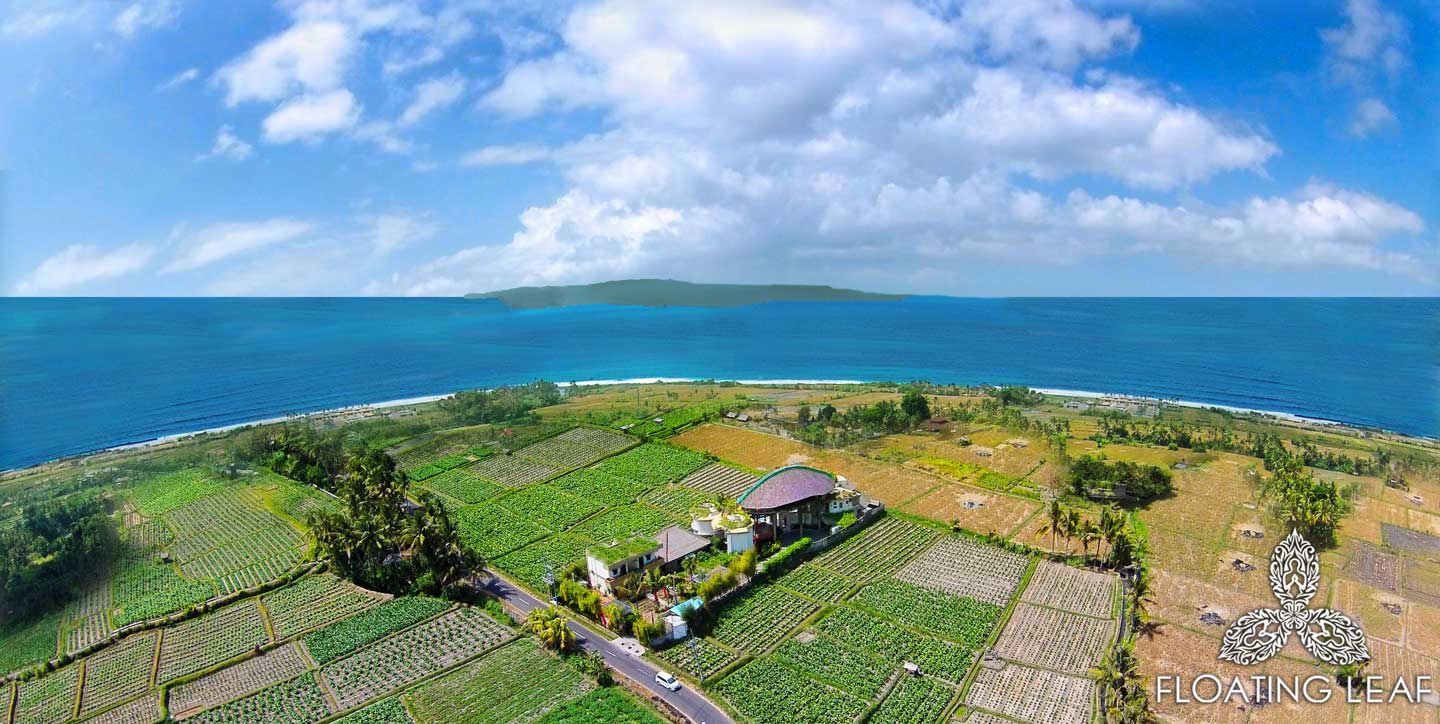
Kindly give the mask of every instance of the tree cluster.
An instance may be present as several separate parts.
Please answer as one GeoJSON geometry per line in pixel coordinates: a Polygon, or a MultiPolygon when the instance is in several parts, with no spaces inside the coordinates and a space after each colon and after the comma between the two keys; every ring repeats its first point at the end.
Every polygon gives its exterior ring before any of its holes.
{"type": "Polygon", "coordinates": [[[1058,499],[1053,499],[1047,509],[1043,523],[1036,531],[1041,535],[1050,535],[1052,542],[1052,550],[1058,550],[1058,539],[1063,537],[1069,546],[1072,540],[1079,539],[1084,557],[1090,558],[1090,545],[1095,545],[1095,557],[1101,564],[1114,569],[1120,569],[1140,562],[1143,552],[1143,545],[1139,536],[1129,525],[1125,515],[1112,506],[1103,507],[1097,520],[1086,519],[1077,509],[1064,507],[1058,499]]]}
{"type": "Polygon", "coordinates": [[[344,473],[347,462],[352,454],[364,445],[358,438],[350,437],[342,429],[320,430],[310,425],[293,423],[253,431],[241,440],[237,447],[237,453],[241,458],[266,467],[283,476],[332,491],[337,490],[337,479],[344,473]]]}
{"type": "Polygon", "coordinates": [[[1130,495],[1138,499],[1145,500],[1169,493],[1173,485],[1173,475],[1169,470],[1153,465],[1122,460],[1118,461],[1107,460],[1103,455],[1085,454],[1071,462],[1068,477],[1075,494],[1084,495],[1091,491],[1108,490],[1123,486],[1130,495]]]}
{"type": "Polygon", "coordinates": [[[450,416],[453,422],[460,425],[472,425],[516,420],[539,408],[557,404],[565,397],[559,385],[543,380],[524,385],[501,387],[491,390],[476,390],[462,391],[440,401],[437,406],[450,416]]]}
{"type": "Polygon", "coordinates": [[[1306,468],[1301,458],[1291,454],[1283,447],[1273,447],[1265,457],[1265,467],[1272,473],[1264,483],[1262,494],[1274,516],[1299,530],[1301,534],[1317,546],[1330,547],[1336,543],[1336,533],[1342,519],[1350,510],[1349,502],[1335,482],[1318,480],[1306,468]]]}
{"type": "Polygon", "coordinates": [[[1382,475],[1397,462],[1389,451],[1378,447],[1367,457],[1346,454],[1338,451],[1320,448],[1308,440],[1284,440],[1272,432],[1239,434],[1226,429],[1169,421],[1150,421],[1133,419],[1116,410],[1099,415],[1099,429],[1091,438],[1103,445],[1114,442],[1138,443],[1204,452],[1211,450],[1230,452],[1263,458],[1277,446],[1301,460],[1306,466],[1358,475],[1382,475]]]}
{"type": "Polygon", "coordinates": [[[406,513],[407,478],[384,451],[372,450],[350,456],[344,475],[340,476],[338,493],[345,506],[340,512],[312,514],[307,524],[321,552],[332,560],[338,572],[365,587],[396,593],[418,591],[434,595],[448,593],[472,570],[483,565],[483,560],[463,543],[445,505],[431,495],[421,494],[419,506],[406,513]]]}
{"type": "Polygon", "coordinates": [[[73,496],[25,509],[21,523],[0,537],[0,615],[0,619],[24,620],[65,604],[77,590],[103,573],[120,553],[121,545],[115,523],[109,515],[109,502],[95,494],[73,496]]]}

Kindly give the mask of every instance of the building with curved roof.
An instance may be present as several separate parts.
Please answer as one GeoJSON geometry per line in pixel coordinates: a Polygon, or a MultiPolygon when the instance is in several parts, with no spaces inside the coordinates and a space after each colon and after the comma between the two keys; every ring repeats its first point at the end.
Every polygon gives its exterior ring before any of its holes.
{"type": "Polygon", "coordinates": [[[739,496],[736,503],[751,513],[787,508],[815,497],[829,495],[835,489],[836,479],[832,474],[807,466],[795,465],[779,468],[766,474],[739,496]]]}
{"type": "Polygon", "coordinates": [[[774,540],[792,532],[797,536],[806,531],[827,530],[829,525],[825,519],[825,515],[836,515],[865,506],[868,502],[844,478],[809,466],[795,465],[775,469],[764,476],[737,498],[737,504],[755,521],[755,540],[760,541],[774,540]]]}

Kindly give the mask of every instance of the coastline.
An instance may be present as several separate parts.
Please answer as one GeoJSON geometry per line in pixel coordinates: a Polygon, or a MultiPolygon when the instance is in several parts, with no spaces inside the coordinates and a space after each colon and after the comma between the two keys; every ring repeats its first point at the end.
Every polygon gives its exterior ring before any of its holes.
{"type": "MultiPolygon", "coordinates": [[[[333,415],[408,406],[438,401],[453,396],[452,392],[373,402],[287,415],[270,417],[213,427],[164,435],[150,439],[101,448],[23,468],[12,468],[0,472],[10,473],[63,460],[111,452],[146,448],[210,434],[221,433],[250,426],[272,424],[319,415],[333,415]]],[[[1147,397],[1130,394],[1054,388],[1030,387],[1041,394],[1086,399],[1116,397],[1140,400],[1159,400],[1165,404],[1196,409],[1218,409],[1239,414],[1256,414],[1296,423],[1336,426],[1346,426],[1344,422],[1289,413],[1186,400],[1147,397]]],[[[576,386],[592,386],[697,382],[708,378],[686,377],[639,377],[635,378],[581,380],[574,382],[576,386]]],[[[730,381],[743,385],[848,385],[867,384],[864,380],[842,379],[747,379],[730,381]]]]}

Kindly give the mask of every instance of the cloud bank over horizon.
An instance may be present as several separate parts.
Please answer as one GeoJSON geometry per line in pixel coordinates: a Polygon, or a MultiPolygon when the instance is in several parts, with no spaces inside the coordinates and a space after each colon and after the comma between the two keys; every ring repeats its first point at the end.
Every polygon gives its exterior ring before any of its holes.
{"type": "MultiPolygon", "coordinates": [[[[195,6],[173,0],[122,5],[19,3],[0,13],[0,33],[31,46],[84,37],[147,90],[140,103],[175,109],[190,146],[153,152],[146,175],[187,179],[138,203],[114,191],[120,224],[48,219],[43,204],[0,226],[5,291],[11,294],[452,295],[511,287],[655,276],[709,282],[819,283],[886,291],[997,295],[1042,293],[1435,294],[1440,280],[1436,203],[1385,171],[1377,153],[1421,153],[1432,167],[1439,147],[1403,91],[1424,79],[1419,24],[1437,21],[1368,0],[1348,0],[1293,40],[1311,53],[1303,73],[1256,63],[1250,82],[1297,96],[1257,102],[1252,87],[1163,71],[1206,62],[1172,41],[1175,28],[1202,21],[1206,7],[1041,0],[677,3],[601,0],[539,10],[526,4],[407,0],[283,0],[209,56],[149,62],[143,44],[208,24],[195,6]],[[1312,93],[1324,93],[1333,116],[1291,118],[1312,93]],[[1147,36],[1152,24],[1171,44],[1147,36]]],[[[51,135],[4,151],[9,187],[26,196],[68,179],[38,170],[64,139],[51,135]]],[[[36,73],[31,97],[44,93],[45,77],[36,73]]]]}

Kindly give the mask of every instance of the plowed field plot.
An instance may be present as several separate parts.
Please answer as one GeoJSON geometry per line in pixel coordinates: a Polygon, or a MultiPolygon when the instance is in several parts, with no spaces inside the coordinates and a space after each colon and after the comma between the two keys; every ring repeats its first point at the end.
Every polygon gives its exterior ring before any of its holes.
{"type": "Polygon", "coordinates": [[[852,721],[867,707],[864,701],[834,689],[817,685],[804,676],[782,665],[770,656],[749,663],[727,676],[715,688],[745,719],[756,724],[832,724],[852,721]]]}
{"type": "Polygon", "coordinates": [[[1109,645],[1114,642],[1117,625],[1113,622],[1022,603],[1017,606],[995,646],[997,653],[1005,658],[1040,667],[1085,675],[1100,659],[1109,645]]]}
{"type": "Polygon", "coordinates": [[[463,468],[449,470],[424,480],[420,486],[463,503],[477,503],[497,495],[504,490],[502,486],[484,479],[463,468]]]}
{"type": "Polygon", "coordinates": [[[186,563],[196,559],[208,552],[262,531],[278,528],[289,530],[295,545],[300,542],[299,533],[275,515],[247,504],[239,490],[222,492],[172,510],[165,518],[175,531],[176,541],[169,551],[178,562],[186,563]]]}
{"type": "Polygon", "coordinates": [[[404,696],[422,724],[449,724],[454,721],[469,724],[504,724],[533,721],[548,711],[580,696],[591,689],[590,682],[570,666],[540,649],[529,639],[523,639],[500,649],[422,686],[404,696]]]}
{"type": "Polygon", "coordinates": [[[597,502],[565,493],[550,485],[539,485],[512,491],[494,500],[493,504],[501,506],[513,513],[539,524],[553,532],[559,532],[602,510],[604,506],[597,502]]]}
{"type": "Polygon", "coordinates": [[[518,487],[542,481],[554,476],[561,472],[560,468],[542,464],[514,456],[496,455],[469,466],[466,469],[476,475],[507,487],[518,487]]]}
{"type": "Polygon", "coordinates": [[[1013,724],[1013,720],[988,712],[976,710],[972,710],[963,718],[957,718],[952,721],[957,722],[963,722],[963,724],[1013,724]]]}
{"type": "MultiPolygon", "coordinates": [[[[302,558],[304,545],[300,534],[288,525],[275,525],[241,538],[236,539],[180,566],[181,573],[188,577],[197,579],[224,580],[232,573],[252,568],[258,564],[274,562],[269,568],[281,572],[297,564],[302,558]]],[[[266,581],[267,577],[244,582],[241,587],[266,581]]]]}
{"type": "Polygon", "coordinates": [[[384,596],[368,592],[330,574],[308,576],[291,585],[263,596],[262,601],[269,614],[277,639],[283,639],[321,627],[356,614],[378,604],[384,596]]]}
{"type": "Polygon", "coordinates": [[[1054,608],[1058,608],[1101,618],[1109,618],[1113,615],[1116,578],[1107,574],[1084,570],[1049,561],[1041,561],[1024,592],[1021,600],[1054,608]]]}
{"type": "Polygon", "coordinates": [[[582,467],[606,456],[605,452],[559,437],[552,437],[525,447],[515,452],[514,455],[562,469],[570,469],[582,467]]]}
{"type": "Polygon", "coordinates": [[[296,677],[308,670],[308,665],[296,644],[292,643],[169,689],[168,707],[175,719],[183,718],[200,710],[214,707],[227,701],[245,696],[296,677]]]}
{"type": "Polygon", "coordinates": [[[873,523],[866,529],[815,559],[816,565],[855,580],[870,580],[885,576],[912,558],[941,535],[937,530],[894,517],[885,517],[873,523]]]}
{"type": "Polygon", "coordinates": [[[179,677],[202,670],[269,642],[263,619],[254,598],[202,616],[185,621],[165,630],[161,641],[160,662],[156,683],[164,683],[179,677]]]}
{"type": "Polygon", "coordinates": [[[1094,692],[1094,684],[1088,679],[1009,664],[998,671],[981,668],[969,690],[966,704],[999,713],[1034,724],[1086,724],[1091,720],[1094,692]]]}
{"type": "Polygon", "coordinates": [[[821,602],[829,602],[838,601],[855,583],[839,575],[813,565],[803,564],[776,581],[776,585],[803,596],[821,602]]]}
{"type": "MultiPolygon", "coordinates": [[[[159,698],[159,692],[135,700],[85,720],[83,724],[154,724],[162,720],[159,698]]],[[[2,714],[4,708],[0,708],[2,714]]]]}
{"type": "Polygon", "coordinates": [[[1369,544],[1357,541],[1354,545],[1354,551],[1344,570],[1346,576],[1363,583],[1383,590],[1398,591],[1400,581],[1400,557],[1369,544]]]}
{"type": "MultiPolygon", "coordinates": [[[[67,653],[72,653],[98,642],[110,634],[107,615],[103,613],[99,613],[66,623],[65,649],[67,653]]],[[[106,588],[110,588],[107,581],[106,588]]]]}
{"type": "Polygon", "coordinates": [[[882,657],[845,647],[830,637],[808,631],[778,646],[774,655],[796,670],[820,682],[841,689],[864,699],[875,699],[896,668],[882,657]]]}
{"type": "Polygon", "coordinates": [[[900,505],[900,511],[943,521],[957,520],[963,528],[981,533],[1010,534],[1042,506],[1037,501],[1011,496],[957,483],[951,483],[900,505]]]}
{"type": "Polygon", "coordinates": [[[567,493],[608,506],[622,505],[632,503],[642,494],[651,488],[646,484],[610,475],[591,469],[582,469],[570,473],[544,486],[560,490],[567,493]]]}
{"type": "Polygon", "coordinates": [[[587,427],[578,427],[560,434],[555,438],[583,445],[596,450],[606,455],[619,451],[635,442],[634,438],[619,433],[587,427]]]}
{"type": "Polygon", "coordinates": [[[955,694],[955,690],[930,677],[904,677],[889,693],[878,709],[866,722],[874,724],[928,724],[938,721],[955,694]]]}
{"type": "Polygon", "coordinates": [[[946,536],[895,574],[897,579],[954,595],[1000,605],[1008,604],[1018,587],[1028,562],[1025,556],[989,546],[960,536],[946,536]]]}
{"type": "Polygon", "coordinates": [[[1385,544],[1403,552],[1426,557],[1440,557],[1440,537],[1390,524],[1382,524],[1382,533],[1385,544]]]}
{"type": "Polygon", "coordinates": [[[727,425],[715,424],[705,424],[687,431],[671,439],[670,442],[710,453],[720,458],[737,462],[753,469],[768,470],[784,466],[793,456],[806,457],[816,450],[802,443],[727,425]]]}
{"type": "Polygon", "coordinates": [[[88,658],[86,662],[80,713],[86,715],[145,692],[150,688],[152,668],[159,635],[155,630],[130,636],[118,643],[88,658]]]}
{"type": "Polygon", "coordinates": [[[829,635],[848,647],[889,660],[895,667],[907,661],[919,664],[928,673],[957,683],[966,674],[972,657],[970,647],[931,637],[857,609],[841,605],[814,625],[817,631],[829,635]]]}
{"type": "Polygon", "coordinates": [[[483,556],[492,559],[522,547],[545,536],[548,531],[539,525],[490,501],[479,505],[462,507],[456,514],[456,525],[464,542],[483,556]]]}
{"type": "Polygon", "coordinates": [[[981,646],[989,636],[1003,610],[1002,606],[952,595],[893,579],[884,579],[865,586],[848,600],[851,605],[865,609],[872,613],[927,632],[939,637],[964,644],[973,650],[981,646]]]}
{"type": "Polygon", "coordinates": [[[107,614],[113,604],[111,580],[109,574],[102,574],[84,588],[80,595],[66,607],[64,618],[65,642],[67,652],[74,652],[104,639],[109,633],[109,626],[107,614]]]}
{"type": "Polygon", "coordinates": [[[271,687],[211,710],[199,714],[188,720],[196,724],[310,724],[326,717],[333,713],[323,692],[312,673],[271,687]]]}
{"type": "Polygon", "coordinates": [[[15,721],[27,724],[57,724],[71,719],[80,675],[80,667],[78,663],[40,677],[20,683],[14,713],[15,721]]]}
{"type": "Polygon", "coordinates": [[[697,677],[710,677],[739,658],[738,654],[707,639],[698,639],[692,638],[657,653],[658,657],[672,664],[678,669],[697,677]]]}
{"type": "Polygon", "coordinates": [[[766,585],[749,590],[725,606],[719,615],[711,635],[717,641],[733,648],[756,652],[762,651],[777,642],[819,608],[816,604],[773,586],[766,585]]]}
{"type": "Polygon", "coordinates": [[[641,504],[635,504],[610,509],[572,528],[570,533],[601,543],[622,540],[638,535],[652,535],[662,529],[676,523],[675,517],[664,511],[641,504]]]}
{"type": "Polygon", "coordinates": [[[476,655],[515,636],[512,631],[476,609],[466,607],[406,630],[323,667],[320,674],[342,708],[349,708],[382,695],[476,655]]]}
{"type": "Polygon", "coordinates": [[[1407,559],[1404,566],[1403,587],[1403,593],[1408,597],[1436,606],[1440,606],[1440,566],[1422,561],[1407,559]]]}
{"type": "Polygon", "coordinates": [[[735,498],[758,481],[759,477],[750,473],[719,463],[713,463],[693,473],[682,480],[680,485],[731,498],[735,498]]]}
{"type": "Polygon", "coordinates": [[[681,486],[672,486],[658,489],[645,497],[645,502],[652,506],[659,508],[676,517],[682,519],[690,518],[690,512],[697,505],[707,502],[715,502],[719,496],[717,494],[681,486]]]}

